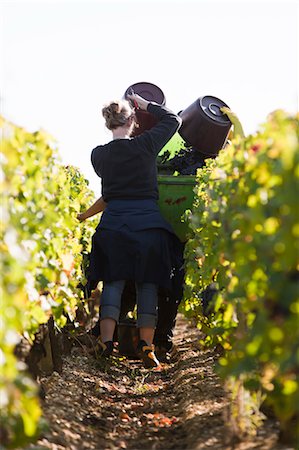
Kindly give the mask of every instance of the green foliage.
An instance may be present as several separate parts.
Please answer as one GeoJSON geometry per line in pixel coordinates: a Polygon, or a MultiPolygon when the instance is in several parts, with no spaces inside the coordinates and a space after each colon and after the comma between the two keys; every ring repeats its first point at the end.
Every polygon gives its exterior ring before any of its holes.
{"type": "Polygon", "coordinates": [[[243,377],[245,387],[254,393],[260,390],[266,397],[266,402],[272,405],[283,429],[293,417],[299,417],[299,387],[297,377],[299,370],[299,291],[298,287],[299,273],[299,210],[298,206],[299,176],[298,117],[291,117],[282,111],[275,111],[258,133],[242,140],[238,138],[228,147],[221,151],[217,159],[198,172],[198,181],[195,204],[189,218],[194,238],[188,242],[186,250],[186,275],[185,307],[187,313],[197,316],[200,327],[206,335],[205,343],[212,345],[221,344],[226,353],[220,360],[220,372],[223,377],[243,377]],[[209,312],[203,309],[201,298],[203,292],[212,283],[217,286],[218,292],[209,305],[209,312]]]}
{"type": "Polygon", "coordinates": [[[68,319],[75,321],[77,307],[84,302],[83,295],[77,286],[86,282],[85,275],[82,271],[82,255],[88,252],[93,229],[92,224],[80,224],[76,218],[82,204],[93,202],[93,193],[88,189],[87,182],[75,167],[63,167],[59,162],[55,145],[49,135],[41,131],[32,134],[1,119],[2,136],[1,149],[1,188],[2,192],[1,215],[2,219],[1,234],[1,272],[2,276],[1,297],[0,362],[1,370],[0,387],[1,409],[1,433],[4,437],[5,445],[12,448],[33,438],[38,431],[38,422],[41,412],[37,396],[37,388],[33,382],[26,374],[24,365],[17,361],[14,355],[14,349],[22,334],[32,342],[39,325],[47,321],[52,314],[59,326],[63,326],[68,319]]]}
{"type": "Polygon", "coordinates": [[[163,148],[159,151],[158,157],[167,157],[167,159],[171,159],[172,158],[178,153],[181,148],[185,148],[185,143],[184,141],[178,132],[176,132],[163,148]]]}
{"type": "Polygon", "coordinates": [[[173,166],[172,161],[179,153],[181,151],[186,150],[186,144],[178,132],[176,132],[163,148],[160,151],[157,157],[156,161],[158,173],[161,175],[178,175],[173,166]]]}

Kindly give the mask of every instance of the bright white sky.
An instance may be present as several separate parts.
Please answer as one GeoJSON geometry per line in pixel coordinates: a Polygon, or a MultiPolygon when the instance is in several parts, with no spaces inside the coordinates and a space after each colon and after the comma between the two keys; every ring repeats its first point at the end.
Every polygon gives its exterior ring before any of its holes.
{"type": "Polygon", "coordinates": [[[80,168],[97,195],[101,193],[100,180],[93,171],[90,161],[91,150],[97,145],[110,140],[110,133],[106,130],[100,113],[102,105],[107,101],[122,97],[127,87],[136,82],[147,81],[158,85],[165,94],[167,106],[177,112],[185,108],[202,95],[212,95],[224,100],[239,117],[246,133],[254,133],[272,110],[282,108],[294,114],[298,109],[298,2],[288,0],[233,0],[134,0],[28,1],[0,0],[2,17],[1,64],[1,112],[9,120],[32,131],[43,128],[57,139],[63,162],[80,168]]]}

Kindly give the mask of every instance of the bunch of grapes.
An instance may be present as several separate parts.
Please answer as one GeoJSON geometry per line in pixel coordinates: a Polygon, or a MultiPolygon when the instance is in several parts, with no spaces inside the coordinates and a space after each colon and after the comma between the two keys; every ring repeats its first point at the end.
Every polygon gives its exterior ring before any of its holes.
{"type": "Polygon", "coordinates": [[[181,175],[196,175],[197,168],[202,168],[205,163],[206,156],[201,153],[193,147],[187,147],[185,148],[181,148],[178,152],[173,158],[169,159],[170,153],[166,151],[162,156],[157,159],[158,174],[167,174],[171,175],[175,172],[181,175]]]}

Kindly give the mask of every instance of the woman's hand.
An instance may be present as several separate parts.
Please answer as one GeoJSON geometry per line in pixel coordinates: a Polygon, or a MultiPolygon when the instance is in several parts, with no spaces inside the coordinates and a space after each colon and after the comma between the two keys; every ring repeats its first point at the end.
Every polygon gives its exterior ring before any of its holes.
{"type": "Polygon", "coordinates": [[[85,221],[86,219],[85,215],[83,214],[85,213],[78,213],[77,215],[77,219],[81,222],[85,221]]]}
{"type": "Polygon", "coordinates": [[[91,217],[99,213],[104,211],[107,205],[102,196],[94,202],[92,206],[82,213],[78,213],[77,215],[77,219],[81,222],[82,222],[91,217]]]}
{"type": "Polygon", "coordinates": [[[142,110],[147,110],[147,107],[150,102],[146,100],[137,94],[133,93],[131,94],[127,94],[127,98],[132,102],[136,109],[137,108],[138,108],[142,110]]]}

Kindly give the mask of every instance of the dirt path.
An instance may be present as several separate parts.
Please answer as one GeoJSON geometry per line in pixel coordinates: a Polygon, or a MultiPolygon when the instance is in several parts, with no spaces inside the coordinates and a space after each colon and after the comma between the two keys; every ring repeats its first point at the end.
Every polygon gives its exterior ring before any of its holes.
{"type": "Polygon", "coordinates": [[[108,363],[96,360],[87,354],[85,348],[75,347],[71,355],[65,358],[63,371],[60,375],[55,372],[49,377],[41,380],[46,393],[43,403],[44,416],[49,421],[49,429],[36,445],[32,445],[27,449],[76,450],[90,449],[101,450],[115,449],[144,450],[168,450],[199,449],[228,450],[233,448],[239,450],[257,449],[270,450],[287,449],[278,445],[275,424],[268,422],[253,441],[233,446],[227,443],[229,434],[224,419],[228,401],[220,381],[213,370],[216,355],[211,351],[201,351],[198,347],[199,332],[180,316],[176,327],[175,340],[177,351],[171,364],[165,364],[162,372],[154,373],[144,369],[139,361],[128,360],[115,356],[108,363]]]}

